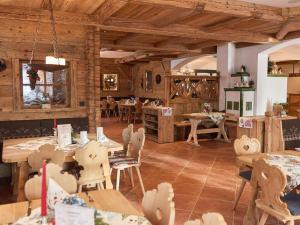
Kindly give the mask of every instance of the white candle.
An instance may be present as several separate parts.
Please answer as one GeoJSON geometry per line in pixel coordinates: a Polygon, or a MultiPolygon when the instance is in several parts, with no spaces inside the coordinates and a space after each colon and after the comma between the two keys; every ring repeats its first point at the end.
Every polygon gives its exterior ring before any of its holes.
{"type": "Polygon", "coordinates": [[[273,107],[272,100],[270,99],[268,99],[267,102],[266,112],[273,112],[273,107]]]}

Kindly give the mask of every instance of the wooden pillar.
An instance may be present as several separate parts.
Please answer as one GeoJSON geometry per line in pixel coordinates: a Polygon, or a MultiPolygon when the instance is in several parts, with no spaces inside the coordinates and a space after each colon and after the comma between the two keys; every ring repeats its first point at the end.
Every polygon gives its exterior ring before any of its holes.
{"type": "Polygon", "coordinates": [[[101,117],[100,98],[101,92],[100,88],[101,82],[101,66],[100,53],[101,47],[100,43],[101,41],[100,32],[100,28],[95,28],[94,49],[94,58],[95,62],[94,67],[94,75],[95,83],[94,87],[95,107],[95,123],[96,127],[99,126],[97,127],[101,126],[101,117]]]}
{"type": "Polygon", "coordinates": [[[89,132],[96,133],[96,126],[100,126],[101,120],[100,97],[100,40],[100,30],[96,28],[92,28],[90,27],[88,31],[87,44],[87,57],[88,77],[87,81],[88,93],[88,109],[87,107],[88,112],[89,132]]]}

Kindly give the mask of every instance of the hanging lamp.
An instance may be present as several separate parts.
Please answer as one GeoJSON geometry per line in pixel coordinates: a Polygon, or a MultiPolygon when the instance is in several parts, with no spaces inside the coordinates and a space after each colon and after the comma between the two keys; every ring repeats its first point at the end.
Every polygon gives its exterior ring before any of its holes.
{"type": "MultiPolygon", "coordinates": [[[[67,68],[65,58],[59,58],[58,43],[56,30],[55,23],[52,0],[48,0],[49,2],[50,19],[51,23],[53,40],[52,39],[53,51],[53,55],[46,56],[45,61],[45,63],[32,63],[34,56],[35,51],[39,32],[39,26],[40,28],[42,9],[39,15],[38,22],[38,27],[37,25],[34,41],[32,52],[29,65],[30,69],[36,71],[41,70],[49,72],[53,72],[62,70],[67,68]]],[[[42,5],[43,6],[44,5],[44,1],[43,0],[42,5]]]]}

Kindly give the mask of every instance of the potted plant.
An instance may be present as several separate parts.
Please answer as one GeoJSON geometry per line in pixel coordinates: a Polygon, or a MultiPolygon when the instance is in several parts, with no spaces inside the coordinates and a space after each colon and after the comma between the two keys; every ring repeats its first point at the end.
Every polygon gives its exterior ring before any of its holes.
{"type": "Polygon", "coordinates": [[[27,73],[29,78],[31,91],[32,90],[34,90],[36,85],[36,81],[38,80],[39,81],[40,79],[38,75],[38,70],[35,69],[31,67],[30,66],[28,70],[27,71],[27,73]]]}

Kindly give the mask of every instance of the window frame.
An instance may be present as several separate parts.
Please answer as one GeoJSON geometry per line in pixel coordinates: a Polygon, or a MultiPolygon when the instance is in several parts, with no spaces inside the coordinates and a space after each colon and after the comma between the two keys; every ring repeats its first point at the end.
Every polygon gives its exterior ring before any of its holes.
{"type": "MultiPolygon", "coordinates": [[[[70,100],[71,94],[71,69],[70,65],[71,65],[67,60],[66,64],[67,66],[66,70],[68,70],[66,77],[65,84],[53,84],[55,83],[50,84],[46,84],[46,71],[43,71],[44,80],[44,84],[36,84],[36,86],[40,86],[44,87],[44,94],[45,92],[47,87],[54,87],[63,86],[65,90],[66,95],[65,96],[65,100],[66,98],[65,104],[52,104],[52,99],[50,104],[52,109],[61,108],[70,108],[71,106],[71,98],[70,100]]],[[[30,84],[24,84],[23,81],[23,64],[29,64],[29,60],[20,60],[19,63],[19,68],[20,74],[19,79],[20,85],[21,105],[21,109],[41,109],[41,104],[37,105],[33,105],[27,106],[24,104],[23,91],[24,86],[26,86],[30,87],[30,84]]],[[[39,64],[46,63],[42,60],[35,60],[31,63],[35,64],[39,64]]]]}

